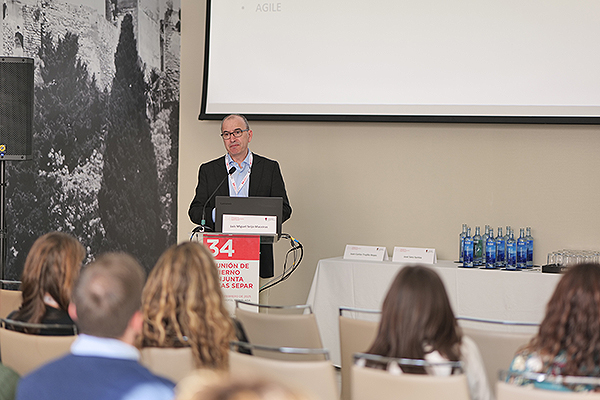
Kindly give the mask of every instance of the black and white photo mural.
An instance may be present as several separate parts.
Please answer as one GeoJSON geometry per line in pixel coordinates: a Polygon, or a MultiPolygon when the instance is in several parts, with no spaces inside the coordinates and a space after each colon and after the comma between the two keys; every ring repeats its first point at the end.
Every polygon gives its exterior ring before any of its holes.
{"type": "Polygon", "coordinates": [[[6,162],[6,221],[8,249],[5,274],[7,279],[19,279],[28,250],[38,236],[56,230],[74,234],[87,250],[89,259],[104,251],[125,251],[134,255],[148,271],[167,246],[176,242],[179,88],[180,0],[3,0],[2,31],[2,55],[32,57],[35,64],[35,89],[33,146],[33,160],[6,162]]]}

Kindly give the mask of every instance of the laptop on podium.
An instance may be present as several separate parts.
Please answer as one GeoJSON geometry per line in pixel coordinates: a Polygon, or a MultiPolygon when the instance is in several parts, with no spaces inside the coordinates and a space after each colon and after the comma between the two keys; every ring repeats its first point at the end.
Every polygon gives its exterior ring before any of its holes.
{"type": "Polygon", "coordinates": [[[261,238],[261,243],[272,243],[278,240],[281,235],[282,231],[283,198],[279,197],[240,197],[218,196],[215,199],[216,216],[215,227],[215,232],[230,233],[241,233],[227,229],[223,230],[224,225],[222,221],[226,220],[225,226],[227,227],[232,218],[239,216],[247,216],[276,217],[276,222],[268,218],[273,229],[269,232],[259,231],[246,233],[260,234],[261,238]]]}

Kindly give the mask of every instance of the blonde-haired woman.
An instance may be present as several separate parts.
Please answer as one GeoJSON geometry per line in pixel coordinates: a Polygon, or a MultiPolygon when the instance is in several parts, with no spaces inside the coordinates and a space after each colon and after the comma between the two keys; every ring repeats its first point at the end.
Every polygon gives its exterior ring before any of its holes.
{"type": "Polygon", "coordinates": [[[197,367],[223,370],[228,368],[228,358],[229,342],[236,339],[234,324],[224,306],[217,269],[211,254],[203,245],[193,242],[186,242],[171,247],[164,252],[149,276],[142,295],[142,307],[144,322],[141,340],[141,347],[191,347],[197,367]]]}

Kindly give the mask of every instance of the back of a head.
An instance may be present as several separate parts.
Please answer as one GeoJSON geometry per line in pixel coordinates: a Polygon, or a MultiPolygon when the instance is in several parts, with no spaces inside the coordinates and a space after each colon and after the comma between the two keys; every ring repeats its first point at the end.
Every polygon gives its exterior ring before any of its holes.
{"type": "Polygon", "coordinates": [[[566,351],[568,361],[564,372],[568,374],[580,374],[582,370],[594,371],[600,352],[600,299],[600,264],[587,263],[571,266],[559,281],[547,305],[545,317],[540,326],[539,332],[529,345],[530,349],[539,351],[553,358],[559,351],[566,351]]]}
{"type": "Polygon", "coordinates": [[[232,323],[223,301],[217,268],[209,250],[201,244],[193,242],[186,242],[172,246],[163,253],[148,278],[142,296],[144,323],[142,335],[142,347],[179,347],[190,344],[198,367],[226,368],[229,348],[229,341],[235,339],[232,323]]]}
{"type": "Polygon", "coordinates": [[[101,256],[84,268],[75,289],[73,299],[77,312],[77,322],[80,332],[89,335],[110,338],[120,338],[125,332],[131,317],[141,308],[141,295],[145,277],[143,269],[133,257],[124,253],[108,253],[101,256]]]}
{"type": "Polygon", "coordinates": [[[584,264],[577,264],[570,267],[564,274],[559,281],[551,298],[550,302],[566,303],[567,302],[571,303],[573,307],[581,307],[592,297],[597,296],[600,292],[600,264],[592,263],[586,263],[584,264]]]}
{"type": "Polygon", "coordinates": [[[307,400],[304,396],[280,384],[270,381],[259,380],[245,381],[234,381],[218,386],[208,387],[204,392],[199,394],[195,400],[307,400]]]}
{"type": "Polygon", "coordinates": [[[443,283],[436,272],[430,268],[422,266],[407,266],[400,270],[390,287],[383,304],[381,320],[377,337],[368,353],[392,357],[423,358],[425,353],[424,346],[428,345],[449,359],[456,361],[460,355],[458,348],[461,338],[453,312],[443,283]]]}
{"type": "Polygon", "coordinates": [[[245,379],[216,374],[211,371],[203,370],[198,370],[195,374],[187,377],[178,385],[178,395],[175,400],[309,400],[304,395],[277,382],[263,379],[245,379]]]}
{"type": "Polygon", "coordinates": [[[74,237],[68,234],[60,232],[50,232],[38,238],[32,246],[27,256],[21,278],[21,289],[23,293],[23,305],[18,315],[18,319],[24,319],[35,323],[40,322],[45,310],[44,297],[47,293],[55,300],[59,308],[66,311],[71,299],[72,290],[79,273],[85,254],[85,250],[79,241],[74,237]]]}
{"type": "Polygon", "coordinates": [[[173,304],[178,307],[185,311],[184,302],[199,303],[197,307],[205,308],[207,299],[213,296],[222,298],[218,273],[214,260],[209,250],[201,244],[191,241],[171,246],[163,253],[150,273],[143,292],[144,306],[151,302],[167,297],[169,301],[182,302],[182,304],[173,304]]]}

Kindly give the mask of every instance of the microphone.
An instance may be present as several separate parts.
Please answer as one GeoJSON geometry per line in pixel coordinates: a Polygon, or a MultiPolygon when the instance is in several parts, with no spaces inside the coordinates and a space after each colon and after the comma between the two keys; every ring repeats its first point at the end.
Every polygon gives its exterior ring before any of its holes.
{"type": "Polygon", "coordinates": [[[205,216],[206,206],[210,200],[211,200],[218,190],[223,184],[231,174],[232,174],[236,171],[236,167],[232,166],[228,171],[226,176],[225,177],[219,184],[215,190],[213,192],[207,199],[204,205],[202,210],[202,214],[201,227],[204,229],[206,221],[205,220],[205,216]]]}

